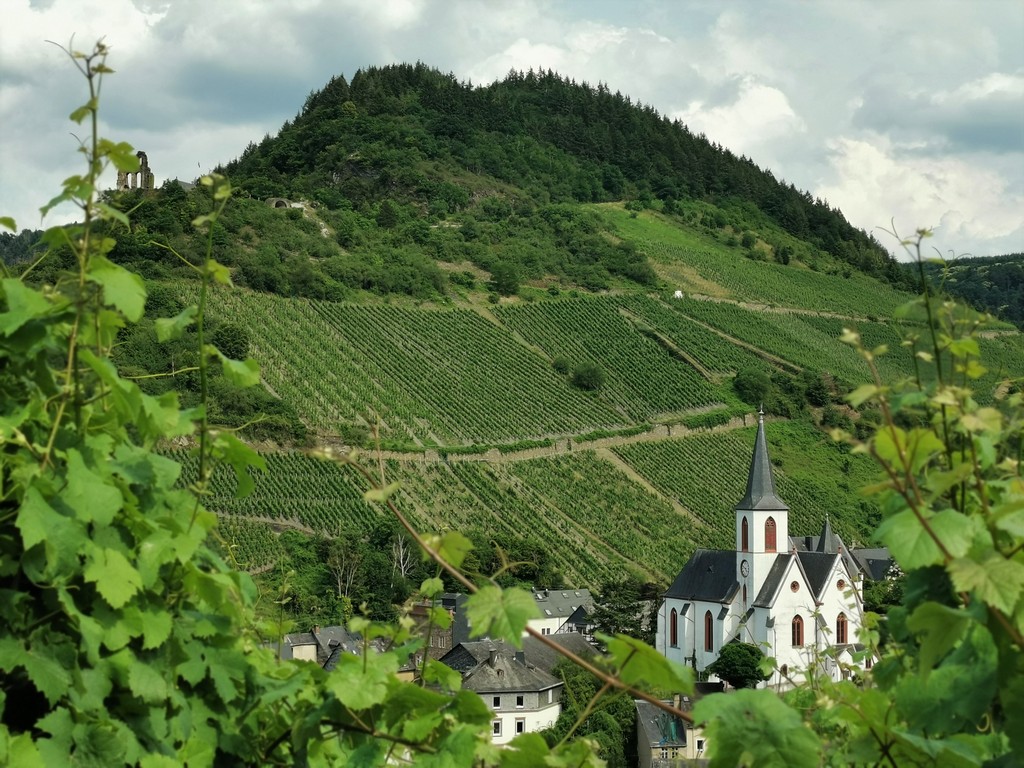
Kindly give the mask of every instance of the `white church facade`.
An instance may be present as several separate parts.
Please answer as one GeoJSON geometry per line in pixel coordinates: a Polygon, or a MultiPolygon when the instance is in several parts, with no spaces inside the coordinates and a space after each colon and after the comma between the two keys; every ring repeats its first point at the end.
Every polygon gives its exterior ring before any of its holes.
{"type": "Polygon", "coordinates": [[[789,508],[777,495],[767,448],[763,414],[760,415],[745,495],[735,507],[735,548],[731,550],[697,550],[667,590],[657,618],[656,649],[668,658],[702,671],[718,657],[723,645],[735,640],[755,644],[776,661],[776,671],[766,685],[783,688],[801,680],[813,666],[816,673],[839,679],[861,649],[855,644],[862,621],[862,587],[864,574],[877,578],[889,561],[886,550],[848,550],[832,531],[828,516],[820,536],[789,537],[789,508]]]}

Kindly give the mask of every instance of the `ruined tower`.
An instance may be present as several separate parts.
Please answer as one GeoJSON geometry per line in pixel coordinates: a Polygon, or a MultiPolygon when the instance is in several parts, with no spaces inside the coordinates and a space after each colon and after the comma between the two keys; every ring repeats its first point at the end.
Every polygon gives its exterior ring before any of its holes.
{"type": "Polygon", "coordinates": [[[146,153],[140,150],[136,154],[140,162],[139,170],[134,172],[118,171],[117,188],[119,191],[140,189],[145,190],[151,190],[155,188],[155,177],[148,164],[148,159],[146,153]]]}

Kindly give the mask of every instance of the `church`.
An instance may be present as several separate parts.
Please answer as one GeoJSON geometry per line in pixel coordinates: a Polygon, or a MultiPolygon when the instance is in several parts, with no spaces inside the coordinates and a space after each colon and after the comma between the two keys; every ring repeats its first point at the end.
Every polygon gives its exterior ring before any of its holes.
{"type": "Polygon", "coordinates": [[[862,587],[864,578],[883,578],[890,562],[885,549],[849,551],[832,529],[827,516],[820,536],[791,537],[789,533],[789,509],[776,492],[765,434],[764,414],[760,413],[745,495],[735,506],[735,550],[696,550],[665,593],[657,618],[656,649],[668,658],[702,671],[716,659],[723,645],[735,640],[758,645],[767,656],[776,658],[776,670],[766,685],[784,689],[803,679],[813,665],[816,673],[839,679],[848,665],[863,666],[871,661],[855,661],[857,634],[862,622],[862,587]]]}

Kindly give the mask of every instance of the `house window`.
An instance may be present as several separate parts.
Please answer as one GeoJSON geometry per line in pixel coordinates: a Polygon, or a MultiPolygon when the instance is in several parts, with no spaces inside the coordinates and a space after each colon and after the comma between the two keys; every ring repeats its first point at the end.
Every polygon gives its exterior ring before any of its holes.
{"type": "Polygon", "coordinates": [[[515,721],[515,734],[521,734],[526,732],[526,718],[517,718],[515,721]]]}
{"type": "Polygon", "coordinates": [[[837,618],[836,627],[836,644],[846,644],[848,641],[848,622],[845,613],[840,613],[837,618]]]}
{"type": "Polygon", "coordinates": [[[775,552],[777,544],[776,541],[776,524],[773,518],[769,517],[765,523],[765,552],[775,552]]]}
{"type": "Polygon", "coordinates": [[[792,644],[794,647],[803,646],[804,642],[804,625],[802,617],[800,615],[796,615],[793,619],[792,624],[792,644]]]}
{"type": "Polygon", "coordinates": [[[746,607],[748,600],[747,586],[745,583],[742,588],[742,599],[744,607],[746,607]]]}
{"type": "Polygon", "coordinates": [[[798,592],[800,588],[800,585],[798,581],[794,580],[795,581],[791,582],[790,588],[793,593],[798,592]]]}
{"type": "Polygon", "coordinates": [[[704,651],[713,651],[713,618],[711,612],[707,611],[704,618],[704,651]]]}
{"type": "Polygon", "coordinates": [[[678,647],[678,614],[677,609],[673,608],[670,615],[669,631],[670,635],[670,646],[674,647],[678,647]]]}
{"type": "Polygon", "coordinates": [[[496,736],[500,737],[502,733],[501,719],[492,721],[492,736],[496,736]]]}
{"type": "Polygon", "coordinates": [[[547,694],[547,703],[550,704],[553,702],[553,689],[548,689],[547,694]]]}
{"type": "Polygon", "coordinates": [[[696,748],[698,753],[702,752],[704,751],[705,739],[696,739],[696,748]]]}
{"type": "Polygon", "coordinates": [[[520,709],[524,707],[524,695],[516,695],[516,708],[520,709]]]}
{"type": "Polygon", "coordinates": [[[495,710],[500,708],[500,696],[493,696],[492,701],[492,706],[495,710]]]}
{"type": "Polygon", "coordinates": [[[748,521],[746,517],[744,516],[741,523],[741,551],[746,552],[749,550],[749,538],[748,521]]]}

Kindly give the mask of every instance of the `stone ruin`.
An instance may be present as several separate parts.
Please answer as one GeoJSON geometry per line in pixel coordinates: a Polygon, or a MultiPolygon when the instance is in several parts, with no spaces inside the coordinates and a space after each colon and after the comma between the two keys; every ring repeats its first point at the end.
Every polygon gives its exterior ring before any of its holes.
{"type": "Polygon", "coordinates": [[[130,172],[118,170],[117,189],[120,191],[140,189],[143,190],[153,190],[155,187],[155,177],[148,164],[148,159],[146,153],[140,150],[136,154],[140,162],[140,166],[138,171],[130,172]]]}

